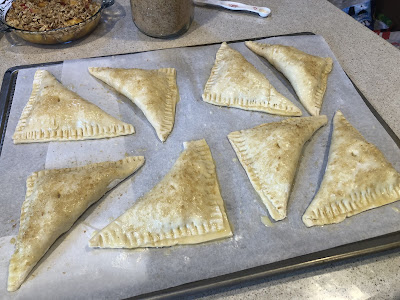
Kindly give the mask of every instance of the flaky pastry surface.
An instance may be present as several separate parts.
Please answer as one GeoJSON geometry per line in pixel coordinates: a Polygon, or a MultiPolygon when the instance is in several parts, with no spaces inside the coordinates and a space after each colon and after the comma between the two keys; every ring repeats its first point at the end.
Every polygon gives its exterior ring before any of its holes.
{"type": "Polygon", "coordinates": [[[13,138],[15,144],[54,141],[66,141],[105,138],[131,134],[135,132],[134,127],[130,124],[125,123],[111,116],[95,105],[84,99],[61,84],[57,80],[52,74],[45,70],[38,70],[35,74],[33,83],[32,92],[27,104],[24,108],[16,128],[13,138]]]}
{"type": "Polygon", "coordinates": [[[184,143],[185,148],[170,171],[166,174],[164,178],[130,208],[114,221],[93,236],[89,243],[90,247],[113,248],[163,247],[181,244],[194,244],[232,236],[232,233],[224,207],[224,203],[219,190],[219,186],[214,163],[210,150],[205,140],[199,140],[184,143]]]}
{"type": "Polygon", "coordinates": [[[311,115],[319,115],[322,105],[324,96],[327,86],[327,82],[328,76],[332,69],[333,63],[332,59],[328,57],[326,58],[308,54],[294,47],[279,45],[264,44],[251,41],[244,42],[247,47],[257,54],[265,58],[282,73],[290,82],[303,105],[311,115]]]}
{"type": "Polygon", "coordinates": [[[364,137],[347,121],[339,110],[334,116],[332,137],[327,166],[320,186],[318,191],[302,218],[306,226],[322,225],[342,222],[346,218],[364,211],[396,201],[400,199],[400,175],[387,160],[379,149],[374,145],[366,141],[364,137]]]}
{"type": "Polygon", "coordinates": [[[221,46],[216,55],[216,59],[209,78],[205,86],[202,97],[204,101],[215,105],[224,106],[230,106],[246,110],[259,111],[274,114],[288,116],[299,116],[303,113],[292,102],[278,92],[270,83],[267,78],[245,59],[241,53],[231,48],[224,42],[221,46]]]}
{"type": "Polygon", "coordinates": [[[179,100],[179,94],[176,82],[176,70],[173,68],[163,68],[154,70],[113,68],[99,67],[90,67],[89,72],[94,76],[103,81],[128,98],[140,108],[148,120],[154,128],[159,139],[164,142],[170,134],[173,128],[175,120],[175,111],[176,105],[179,100]]]}
{"type": "Polygon", "coordinates": [[[143,165],[145,157],[139,156],[137,157],[128,157],[118,161],[97,163],[74,168],[41,170],[32,174],[27,180],[27,192],[21,209],[20,226],[15,246],[15,251],[10,260],[8,280],[8,291],[14,291],[18,289],[33,268],[59,236],[70,229],[73,224],[88,207],[98,200],[109,190],[143,165]]]}
{"type": "Polygon", "coordinates": [[[285,218],[287,214],[287,205],[292,185],[304,143],[314,134],[314,132],[327,123],[327,116],[314,116],[312,117],[292,118],[277,122],[263,124],[250,129],[233,132],[227,136],[248,176],[254,188],[260,196],[263,202],[267,208],[272,218],[277,221],[285,218]]]}

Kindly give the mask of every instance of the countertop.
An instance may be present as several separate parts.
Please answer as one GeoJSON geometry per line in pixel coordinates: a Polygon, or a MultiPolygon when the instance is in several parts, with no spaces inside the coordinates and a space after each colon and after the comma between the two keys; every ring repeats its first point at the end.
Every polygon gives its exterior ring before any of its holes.
{"type": "MultiPolygon", "coordinates": [[[[30,44],[10,34],[0,34],[0,80],[8,68],[14,66],[72,59],[177,47],[288,34],[299,32],[312,32],[324,37],[347,74],[395,133],[400,137],[399,109],[400,101],[400,51],[325,0],[273,0],[267,1],[255,0],[243,2],[261,6],[267,6],[273,11],[270,17],[264,19],[252,14],[234,12],[208,7],[196,7],[194,21],[188,32],[179,38],[170,40],[161,40],[148,37],[138,31],[132,22],[129,1],[125,0],[117,0],[113,6],[105,10],[102,22],[94,32],[86,38],[61,46],[41,46],[30,44]]],[[[213,290],[193,297],[234,299],[271,297],[275,298],[334,299],[400,299],[400,249],[392,251],[325,265],[266,279],[260,279],[226,288],[213,290]]]]}

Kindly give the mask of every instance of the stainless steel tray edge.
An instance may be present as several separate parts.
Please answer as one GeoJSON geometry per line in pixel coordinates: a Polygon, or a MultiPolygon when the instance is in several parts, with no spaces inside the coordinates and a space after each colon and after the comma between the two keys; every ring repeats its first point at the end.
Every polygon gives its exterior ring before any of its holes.
{"type": "MultiPolygon", "coordinates": [[[[292,258],[220,276],[193,282],[170,288],[133,297],[128,299],[169,299],[187,296],[213,289],[221,288],[282,274],[288,274],[295,271],[318,266],[329,263],[373,254],[400,248],[400,231],[357,242],[344,245],[337,247],[292,258]]],[[[9,69],[5,72],[0,91],[0,156],[7,125],[7,123],[14,93],[15,86],[19,70],[27,68],[54,65],[63,63],[62,61],[37,64],[16,66],[9,69]]],[[[400,140],[379,114],[364,96],[354,83],[352,82],[355,88],[362,98],[367,106],[391,137],[400,149],[400,140]]],[[[286,35],[312,35],[314,33],[304,32],[286,35]]],[[[261,37],[250,39],[255,40],[271,37],[261,37]]],[[[236,40],[231,42],[241,42],[246,40],[236,40]]],[[[204,46],[202,45],[194,45],[189,47],[204,46]]],[[[119,55],[126,55],[132,53],[118,54],[119,55]]]]}

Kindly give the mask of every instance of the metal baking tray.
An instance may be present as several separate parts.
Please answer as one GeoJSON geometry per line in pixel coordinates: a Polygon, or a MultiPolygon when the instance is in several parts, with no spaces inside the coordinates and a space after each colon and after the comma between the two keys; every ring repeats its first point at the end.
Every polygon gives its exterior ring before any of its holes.
{"type": "MultiPolygon", "coordinates": [[[[400,231],[399,231],[336,247],[267,264],[224,275],[188,283],[174,287],[140,295],[133,298],[171,298],[188,295],[213,289],[230,286],[236,284],[285,273],[290,273],[300,269],[313,267],[331,262],[357,257],[389,250],[400,247],[400,231]]],[[[12,104],[14,92],[19,71],[23,69],[61,64],[63,61],[31,65],[17,66],[10,69],[5,73],[0,92],[0,155],[7,126],[7,122],[12,104]]],[[[364,101],[367,106],[396,144],[400,149],[400,140],[368,101],[357,88],[353,83],[355,88],[364,101]]],[[[312,33],[300,33],[294,35],[312,35],[312,33]]],[[[208,44],[206,45],[197,45],[192,47],[206,46],[215,44],[208,44]]],[[[231,42],[244,42],[241,40],[231,42]]],[[[263,38],[252,39],[258,40],[263,38]]]]}

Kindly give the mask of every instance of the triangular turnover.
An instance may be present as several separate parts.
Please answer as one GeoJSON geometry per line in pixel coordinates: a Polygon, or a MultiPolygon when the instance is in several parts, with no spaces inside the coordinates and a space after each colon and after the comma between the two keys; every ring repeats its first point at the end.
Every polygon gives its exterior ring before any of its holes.
{"type": "Polygon", "coordinates": [[[327,123],[327,116],[313,116],[311,117],[292,118],[277,122],[263,124],[250,129],[233,132],[228,135],[229,140],[234,149],[254,188],[260,196],[263,202],[267,208],[272,218],[277,221],[285,218],[287,214],[287,205],[292,185],[303,146],[319,128],[327,123]]]}
{"type": "Polygon", "coordinates": [[[233,236],[226,213],[223,200],[221,196],[214,162],[209,148],[205,140],[199,140],[184,143],[184,149],[172,168],[158,184],[118,218],[94,235],[89,242],[90,247],[113,248],[163,247],[181,244],[194,244],[233,236]]]}
{"type": "Polygon", "coordinates": [[[266,112],[267,113],[288,116],[301,116],[302,112],[289,100],[278,92],[271,84],[268,79],[249,62],[244,58],[242,54],[230,47],[224,41],[216,54],[216,59],[209,78],[205,86],[202,97],[204,101],[215,105],[224,106],[228,106],[246,110],[266,112]]]}
{"type": "Polygon", "coordinates": [[[333,63],[332,59],[328,57],[325,58],[308,54],[294,47],[281,45],[264,44],[251,41],[244,42],[247,47],[257,54],[267,59],[279,71],[289,80],[301,102],[311,115],[319,115],[322,105],[324,96],[327,86],[327,82],[328,76],[332,69],[333,63]]]}
{"type": "Polygon", "coordinates": [[[327,165],[321,184],[317,193],[302,218],[304,223],[307,227],[341,222],[347,217],[396,201],[400,199],[400,175],[387,160],[379,149],[374,145],[366,141],[364,137],[346,120],[342,112],[337,111],[333,120],[333,130],[327,165]]]}
{"type": "Polygon", "coordinates": [[[148,120],[154,128],[159,139],[164,142],[170,134],[173,128],[175,120],[175,113],[176,105],[179,100],[179,94],[176,82],[176,70],[173,68],[163,68],[154,70],[113,68],[101,67],[90,67],[89,72],[94,76],[114,88],[114,89],[128,98],[141,109],[148,120]]]}
{"type": "Polygon", "coordinates": [[[111,116],[95,105],[84,99],[61,84],[57,80],[51,73],[45,70],[38,70],[35,74],[33,84],[32,92],[27,104],[24,108],[14,134],[13,139],[15,144],[22,143],[26,143],[56,141],[65,141],[106,138],[132,134],[135,132],[134,127],[130,124],[125,123],[111,116]]]}
{"type": "Polygon", "coordinates": [[[59,236],[70,229],[73,224],[86,209],[101,198],[107,192],[143,165],[145,157],[139,156],[137,157],[127,157],[118,161],[97,163],[73,168],[43,170],[32,174],[27,180],[27,189],[26,196],[21,209],[20,226],[15,246],[15,251],[10,260],[8,280],[8,291],[16,291],[37,263],[59,236]]]}

